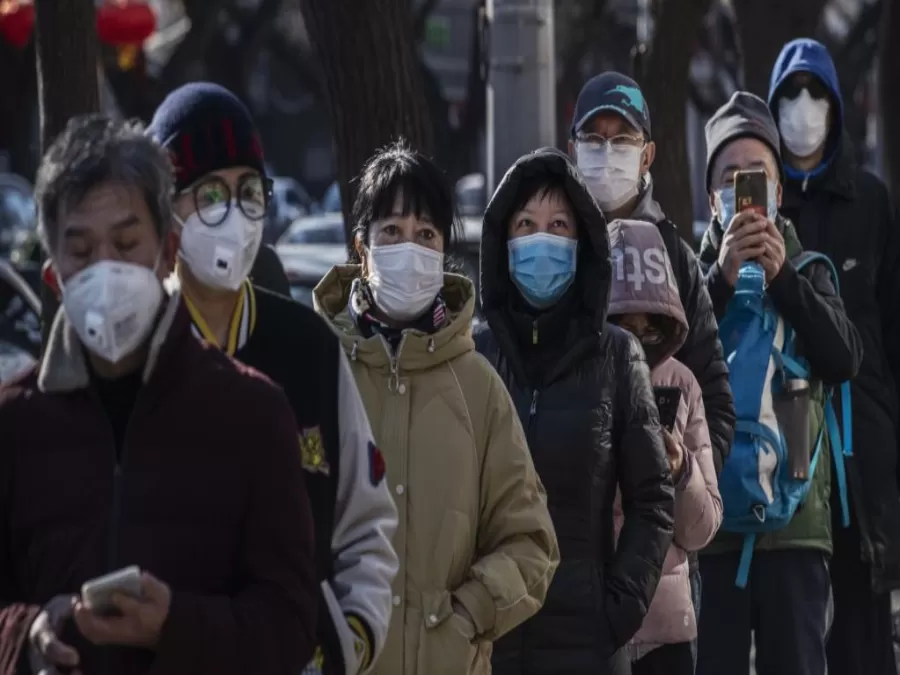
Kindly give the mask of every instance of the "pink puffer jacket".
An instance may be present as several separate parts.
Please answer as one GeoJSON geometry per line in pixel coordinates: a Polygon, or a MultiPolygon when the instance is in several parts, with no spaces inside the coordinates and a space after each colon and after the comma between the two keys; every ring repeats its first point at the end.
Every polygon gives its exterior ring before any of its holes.
{"type": "MultiPolygon", "coordinates": [[[[690,589],[687,552],[700,550],[711,541],[721,524],[723,508],[718,486],[700,386],[688,368],[671,356],[682,346],[688,327],[664,243],[656,225],[640,222],[619,220],[610,224],[609,231],[613,263],[613,275],[609,313],[611,319],[620,314],[645,313],[665,317],[666,341],[656,354],[649,356],[653,386],[678,387],[683,391],[673,434],[686,450],[683,471],[676,485],[675,516],[675,536],[664,565],[663,574],[647,615],[633,642],[642,645],[657,645],[690,641],[696,637],[697,631],[690,589]]],[[[616,532],[620,531],[624,518],[618,496],[615,505],[616,532]]]]}

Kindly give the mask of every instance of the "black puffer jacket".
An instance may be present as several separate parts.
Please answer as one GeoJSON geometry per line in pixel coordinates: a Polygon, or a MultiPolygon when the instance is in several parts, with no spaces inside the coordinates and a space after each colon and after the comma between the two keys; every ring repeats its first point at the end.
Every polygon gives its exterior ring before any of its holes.
{"type": "MultiPolygon", "coordinates": [[[[781,211],[792,220],[804,247],[826,253],[834,262],[840,278],[840,289],[847,314],[861,335],[864,353],[860,370],[852,385],[854,456],[848,460],[854,531],[849,534],[859,537],[864,558],[872,563],[872,587],[879,592],[900,588],[900,493],[898,489],[898,410],[897,381],[900,376],[900,229],[883,182],[855,166],[846,138],[838,137],[834,158],[822,173],[807,179],[787,177],[781,211]]],[[[836,539],[847,534],[839,529],[835,531],[836,539]]]]}
{"type": "Polygon", "coordinates": [[[604,675],[612,672],[612,655],[635,634],[648,610],[672,536],[673,492],[647,366],[638,342],[629,334],[605,322],[611,273],[610,252],[605,219],[567,157],[553,149],[542,149],[520,159],[506,175],[485,213],[481,253],[481,292],[487,325],[476,336],[476,344],[505,380],[525,428],[536,467],[545,486],[561,552],[561,562],[540,613],[494,644],[493,675],[604,675]],[[528,311],[509,277],[506,231],[523,180],[536,174],[561,177],[578,219],[580,238],[576,281],[555,307],[537,316],[528,311]],[[626,520],[616,550],[613,532],[613,505],[617,483],[622,491],[626,520]]]}

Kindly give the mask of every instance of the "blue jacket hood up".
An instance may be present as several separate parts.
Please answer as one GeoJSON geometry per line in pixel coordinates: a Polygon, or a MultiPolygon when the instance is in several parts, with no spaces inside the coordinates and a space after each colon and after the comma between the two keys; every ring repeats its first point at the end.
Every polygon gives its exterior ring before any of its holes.
{"type": "MultiPolygon", "coordinates": [[[[836,69],[830,54],[825,46],[816,40],[801,37],[786,44],[779,55],[771,73],[768,97],[768,104],[774,118],[778,121],[777,99],[776,95],[779,88],[792,74],[799,72],[805,72],[816,76],[829,89],[836,114],[832,118],[830,135],[840,134],[844,120],[844,108],[836,69]]],[[[832,145],[829,155],[823,162],[823,166],[829,162],[835,151],[832,145]]]]}

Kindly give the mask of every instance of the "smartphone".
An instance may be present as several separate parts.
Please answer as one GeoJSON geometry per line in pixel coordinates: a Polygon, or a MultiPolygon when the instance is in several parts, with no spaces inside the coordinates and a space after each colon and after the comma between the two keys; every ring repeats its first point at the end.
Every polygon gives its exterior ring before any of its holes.
{"type": "Polygon", "coordinates": [[[670,432],[674,431],[675,424],[682,395],[681,389],[677,387],[654,387],[654,393],[659,414],[660,422],[665,429],[670,432]]]}
{"type": "Polygon", "coordinates": [[[768,206],[768,179],[764,170],[750,170],[748,171],[735,171],[734,176],[734,185],[735,213],[739,213],[747,210],[754,211],[763,216],[767,216],[768,206]]]}
{"type": "Polygon", "coordinates": [[[142,597],[141,584],[141,569],[137,566],[130,566],[83,583],[81,590],[82,601],[87,609],[102,616],[116,616],[119,612],[112,601],[112,596],[118,593],[138,598],[142,597]]]}

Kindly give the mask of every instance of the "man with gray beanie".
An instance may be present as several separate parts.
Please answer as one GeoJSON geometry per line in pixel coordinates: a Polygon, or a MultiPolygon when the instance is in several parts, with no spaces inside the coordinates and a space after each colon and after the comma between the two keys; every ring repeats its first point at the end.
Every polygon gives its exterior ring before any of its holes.
{"type": "MultiPolygon", "coordinates": [[[[751,632],[755,639],[758,675],[825,675],[825,648],[830,600],[830,582],[827,566],[832,549],[830,508],[831,466],[829,443],[820,444],[825,406],[824,389],[847,381],[856,375],[862,355],[861,339],[846,314],[827,262],[804,256],[793,225],[779,214],[783,181],[778,130],[765,102],[748,92],[737,92],[709,121],[706,127],[707,155],[706,183],[713,217],[702,243],[700,255],[731,370],[736,403],[740,397],[740,356],[729,343],[726,314],[730,314],[740,271],[742,285],[747,277],[742,269],[750,263],[759,276],[765,307],[776,315],[783,345],[788,329],[796,335],[797,360],[808,364],[808,413],[796,422],[809,430],[809,444],[821,449],[819,460],[809,466],[808,493],[785,527],[748,537],[728,529],[728,515],[738,508],[746,482],[730,480],[729,463],[740,461],[735,445],[719,479],[727,519],[721,532],[700,557],[704,596],[699,628],[698,675],[748,674],[751,632]],[[767,184],[766,213],[735,208],[735,171],[763,171],[767,184]],[[746,577],[741,588],[737,584],[741,569],[746,577]]],[[[773,448],[761,441],[757,450],[760,486],[780,480],[766,463],[777,456],[773,448]]],[[[742,420],[742,405],[737,405],[738,431],[752,435],[753,419],[742,420]]],[[[782,435],[785,431],[784,417],[778,419],[782,435]]]]}

